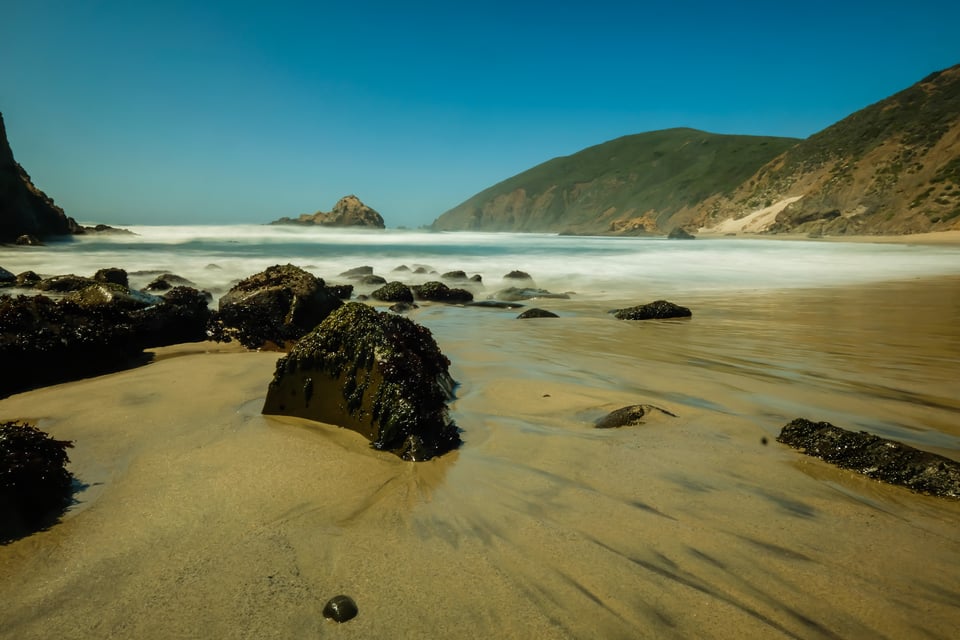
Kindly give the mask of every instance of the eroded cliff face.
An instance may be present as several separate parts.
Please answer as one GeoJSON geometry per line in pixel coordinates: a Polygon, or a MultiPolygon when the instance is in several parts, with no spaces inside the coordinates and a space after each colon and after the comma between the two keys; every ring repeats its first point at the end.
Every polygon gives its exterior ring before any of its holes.
{"type": "Polygon", "coordinates": [[[284,217],[270,224],[297,224],[309,226],[316,225],[334,227],[352,227],[385,228],[384,220],[378,212],[363,203],[354,195],[349,195],[340,199],[329,213],[320,211],[313,214],[302,214],[297,218],[284,217]]]}
{"type": "Polygon", "coordinates": [[[909,88],[864,109],[814,135],[765,165],[729,196],[716,196],[693,208],[692,216],[698,226],[720,228],[725,220],[743,220],[779,203],[788,203],[774,216],[769,216],[754,231],[841,235],[846,234],[901,234],[960,229],[960,65],[930,75],[909,88]]]}
{"type": "Polygon", "coordinates": [[[0,242],[14,242],[19,236],[28,235],[44,237],[82,233],[82,228],[59,207],[55,205],[53,200],[34,185],[26,171],[16,161],[8,141],[2,115],[0,113],[0,242]]]}

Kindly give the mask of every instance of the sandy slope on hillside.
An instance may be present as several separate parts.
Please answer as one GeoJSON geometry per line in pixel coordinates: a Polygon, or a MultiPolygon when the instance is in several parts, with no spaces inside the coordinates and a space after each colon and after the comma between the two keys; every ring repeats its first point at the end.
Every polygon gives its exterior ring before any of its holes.
{"type": "Polygon", "coordinates": [[[704,227],[698,230],[703,234],[718,234],[723,235],[733,233],[756,233],[764,231],[775,221],[777,215],[790,204],[799,200],[804,196],[796,196],[783,199],[767,207],[755,211],[739,219],[727,219],[712,227],[704,227]]]}

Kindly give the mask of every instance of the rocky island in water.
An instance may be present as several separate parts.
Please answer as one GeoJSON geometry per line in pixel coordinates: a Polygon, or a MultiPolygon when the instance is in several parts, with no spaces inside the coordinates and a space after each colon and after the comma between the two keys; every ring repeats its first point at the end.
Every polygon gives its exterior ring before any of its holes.
{"type": "Polygon", "coordinates": [[[269,223],[275,225],[295,225],[333,227],[363,227],[377,229],[385,228],[384,220],[378,212],[366,205],[356,195],[349,195],[340,199],[329,213],[320,211],[313,214],[302,214],[296,218],[284,217],[269,223]]]}

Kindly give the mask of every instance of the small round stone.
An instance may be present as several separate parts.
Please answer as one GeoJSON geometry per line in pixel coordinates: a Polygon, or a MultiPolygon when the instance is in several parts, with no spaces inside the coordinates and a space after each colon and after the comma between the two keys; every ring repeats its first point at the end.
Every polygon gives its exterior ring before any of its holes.
{"type": "Polygon", "coordinates": [[[330,599],[326,604],[323,610],[323,616],[328,619],[341,623],[348,621],[355,617],[358,613],[358,609],[356,604],[349,596],[343,595],[339,595],[330,599]]]}

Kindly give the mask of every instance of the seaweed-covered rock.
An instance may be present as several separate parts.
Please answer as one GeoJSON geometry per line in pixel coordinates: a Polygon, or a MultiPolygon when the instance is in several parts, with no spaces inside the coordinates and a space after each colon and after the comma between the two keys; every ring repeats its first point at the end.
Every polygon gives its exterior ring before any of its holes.
{"type": "Polygon", "coordinates": [[[106,282],[98,282],[73,291],[64,296],[64,300],[72,302],[82,309],[88,309],[96,307],[112,306],[118,309],[126,311],[136,309],[140,309],[157,304],[162,300],[158,296],[131,290],[122,285],[106,282]]]}
{"type": "Polygon", "coordinates": [[[390,451],[407,460],[426,460],[455,448],[460,444],[458,429],[448,416],[446,403],[452,399],[454,382],[448,373],[449,361],[440,351],[429,330],[402,316],[381,312],[360,303],[348,303],[332,313],[315,329],[296,343],[288,355],[278,360],[274,377],[268,388],[263,414],[296,416],[352,429],[367,437],[375,449],[390,451]]]}
{"type": "Polygon", "coordinates": [[[0,396],[35,387],[117,370],[126,366],[143,351],[137,329],[126,311],[115,305],[103,305],[84,308],[69,300],[57,302],[44,295],[0,297],[0,396]]]}
{"type": "Polygon", "coordinates": [[[58,441],[32,426],[13,422],[0,423],[0,541],[6,541],[41,527],[59,515],[68,506],[72,491],[72,475],[64,468],[69,459],[65,449],[74,445],[68,441],[58,441]]]}
{"type": "Polygon", "coordinates": [[[156,304],[130,312],[131,320],[135,326],[144,348],[203,341],[209,339],[207,331],[213,315],[208,305],[209,294],[190,287],[178,286],[166,292],[156,304]]]}
{"type": "Polygon", "coordinates": [[[342,284],[340,285],[326,285],[327,291],[333,296],[341,300],[347,300],[352,297],[354,286],[349,284],[342,284]]]}
{"type": "Polygon", "coordinates": [[[111,283],[118,284],[124,287],[129,287],[128,274],[124,269],[118,268],[105,268],[97,271],[94,275],[94,280],[98,282],[111,283]]]}
{"type": "Polygon", "coordinates": [[[532,308],[523,312],[517,316],[517,319],[551,318],[556,318],[560,316],[550,311],[538,308],[532,308]]]}
{"type": "Polygon", "coordinates": [[[441,282],[435,281],[431,281],[421,285],[412,287],[413,292],[415,297],[422,300],[442,302],[454,304],[469,302],[473,300],[473,294],[465,289],[459,288],[451,288],[441,282]]]}
{"type": "Polygon", "coordinates": [[[343,303],[326,288],[323,280],[292,264],[271,266],[264,271],[241,281],[220,298],[218,322],[223,331],[217,336],[226,339],[235,338],[248,348],[259,348],[271,345],[284,349],[313,328],[343,303]]]}
{"type": "Polygon", "coordinates": [[[53,276],[42,280],[33,285],[38,289],[43,291],[58,292],[67,292],[79,290],[96,283],[93,279],[71,274],[53,276]]]}
{"type": "Polygon", "coordinates": [[[512,301],[536,299],[570,299],[569,294],[563,293],[553,293],[547,290],[536,288],[529,288],[509,287],[498,291],[495,295],[496,298],[506,301],[512,301]]]}
{"type": "Polygon", "coordinates": [[[164,273],[157,276],[149,283],[144,287],[143,291],[154,292],[158,292],[167,291],[177,286],[195,287],[194,283],[184,277],[169,273],[164,273]]]}
{"type": "Polygon", "coordinates": [[[413,291],[406,285],[397,281],[393,281],[371,292],[370,296],[375,299],[385,302],[403,302],[414,303],[414,298],[413,291]]]}
{"type": "Polygon", "coordinates": [[[623,407],[611,412],[594,423],[595,428],[607,429],[644,424],[651,418],[667,416],[672,417],[676,417],[676,415],[668,411],[650,404],[639,404],[623,407]]]}
{"type": "Polygon", "coordinates": [[[32,288],[43,279],[39,275],[32,271],[28,270],[21,273],[16,276],[16,281],[15,283],[17,287],[26,288],[32,288]]]}
{"type": "Polygon", "coordinates": [[[854,432],[837,427],[827,422],[814,422],[799,417],[783,427],[777,440],[801,451],[845,469],[853,470],[881,481],[906,487],[916,492],[941,497],[960,498],[960,462],[862,431],[854,432]]]}
{"type": "Polygon", "coordinates": [[[658,300],[647,304],[612,311],[613,315],[618,319],[625,320],[634,320],[657,319],[692,317],[692,313],[690,309],[664,300],[658,300]]]}
{"type": "Polygon", "coordinates": [[[468,276],[466,274],[463,270],[454,270],[452,271],[446,272],[441,275],[441,278],[445,280],[458,281],[463,281],[468,280],[468,276]]]}

